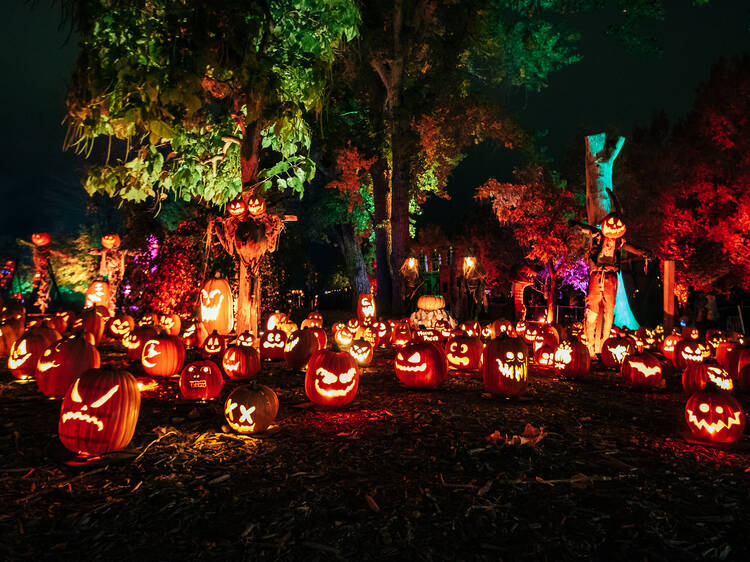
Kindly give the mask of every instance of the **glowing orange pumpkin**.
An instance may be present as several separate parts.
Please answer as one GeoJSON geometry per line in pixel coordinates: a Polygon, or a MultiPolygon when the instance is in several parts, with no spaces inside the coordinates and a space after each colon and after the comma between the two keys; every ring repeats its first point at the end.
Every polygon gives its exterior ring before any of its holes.
{"type": "Polygon", "coordinates": [[[284,346],[284,358],[287,367],[292,370],[303,369],[314,352],[318,351],[319,347],[319,343],[318,339],[312,331],[307,329],[303,330],[298,330],[289,335],[284,346]]]}
{"type": "Polygon", "coordinates": [[[359,384],[359,370],[353,358],[347,352],[334,352],[326,350],[314,352],[308,363],[305,379],[305,391],[309,400],[319,405],[339,407],[350,403],[356,395],[359,384]]]}
{"type": "Polygon", "coordinates": [[[255,376],[260,370],[260,355],[256,349],[250,346],[231,346],[227,348],[222,357],[222,367],[229,378],[236,379],[249,379],[255,376]]]}
{"type": "Polygon", "coordinates": [[[640,389],[651,389],[659,387],[662,380],[662,365],[658,358],[653,355],[646,353],[634,354],[626,356],[621,366],[620,373],[624,380],[631,388],[640,389]]]}
{"type": "Polygon", "coordinates": [[[359,321],[366,324],[372,323],[376,317],[376,312],[375,301],[372,294],[360,294],[358,298],[357,311],[357,316],[359,321]]]}
{"type": "Polygon", "coordinates": [[[221,371],[215,363],[207,360],[191,362],[181,371],[179,382],[179,386],[182,397],[188,400],[199,400],[203,401],[212,399],[219,395],[223,386],[223,381],[221,371]]]}
{"type": "Polygon", "coordinates": [[[45,232],[39,233],[32,233],[31,238],[32,243],[39,247],[47,246],[51,242],[51,238],[49,234],[45,232]]]}
{"type": "Polygon", "coordinates": [[[482,343],[478,336],[461,335],[451,337],[446,344],[446,356],[449,369],[465,371],[475,370],[479,368],[481,354],[483,349],[482,343]]]}
{"type": "Polygon", "coordinates": [[[39,358],[36,367],[36,382],[41,393],[51,398],[63,398],[72,382],[88,369],[100,367],[100,355],[96,348],[81,336],[70,337],[53,344],[46,349],[39,358]]]}
{"type": "Polygon", "coordinates": [[[528,347],[521,338],[494,339],[487,344],[483,352],[482,367],[482,373],[485,390],[490,393],[506,396],[518,396],[524,394],[527,389],[528,361],[528,347]]]}
{"type": "Polygon", "coordinates": [[[204,341],[202,348],[203,355],[206,357],[220,357],[224,352],[226,348],[226,341],[224,337],[218,334],[218,333],[215,329],[204,341]]]}
{"type": "Polygon", "coordinates": [[[142,327],[137,327],[122,338],[122,344],[127,351],[127,359],[132,360],[139,360],[141,359],[143,347],[148,340],[155,338],[158,334],[155,328],[147,326],[142,327]]]}
{"type": "Polygon", "coordinates": [[[229,283],[226,279],[218,278],[207,280],[200,292],[200,320],[204,325],[208,333],[216,331],[221,335],[226,335],[231,332],[234,324],[232,292],[229,283]]]}
{"type": "Polygon", "coordinates": [[[591,357],[587,346],[583,343],[577,340],[568,340],[559,344],[554,353],[554,367],[559,374],[564,377],[575,378],[589,374],[591,367],[591,357]]]}
{"type": "Polygon", "coordinates": [[[283,330],[277,329],[268,329],[263,335],[260,342],[260,355],[262,359],[273,360],[280,360],[284,358],[284,349],[287,338],[287,334],[283,330]]]}
{"type": "Polygon", "coordinates": [[[688,429],[694,438],[711,443],[733,443],[742,437],[745,425],[745,415],[739,403],[728,392],[705,390],[694,393],[688,400],[685,407],[685,418],[688,429]]]}
{"type": "Polygon", "coordinates": [[[235,431],[242,434],[263,432],[275,421],[279,407],[278,398],[275,392],[269,387],[260,384],[251,386],[241,386],[232,391],[225,402],[224,411],[225,418],[229,426],[235,431]]]}
{"type": "Polygon", "coordinates": [[[150,375],[168,377],[178,374],[183,367],[185,355],[185,349],[181,338],[177,336],[170,336],[162,335],[148,340],[144,345],[142,350],[141,361],[145,372],[150,375]]]}
{"type": "Polygon", "coordinates": [[[104,248],[109,249],[116,249],[120,247],[121,241],[120,236],[116,234],[108,234],[101,237],[101,243],[104,248]]]}
{"type": "Polygon", "coordinates": [[[371,364],[373,357],[373,347],[371,343],[363,339],[355,339],[352,343],[348,351],[349,355],[356,361],[359,366],[368,366],[371,364]]]}
{"type": "Polygon", "coordinates": [[[396,355],[394,362],[394,370],[401,383],[410,388],[438,388],[447,378],[448,367],[445,353],[440,346],[429,343],[414,343],[403,346],[396,355]]]}

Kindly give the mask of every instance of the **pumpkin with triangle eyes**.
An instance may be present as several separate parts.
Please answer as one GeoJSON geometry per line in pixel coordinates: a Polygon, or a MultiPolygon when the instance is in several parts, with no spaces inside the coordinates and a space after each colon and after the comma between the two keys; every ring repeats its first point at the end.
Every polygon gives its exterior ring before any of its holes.
{"type": "Polygon", "coordinates": [[[242,198],[238,198],[227,205],[227,212],[231,215],[236,217],[240,217],[244,216],[247,212],[247,205],[242,198]]]}
{"type": "Polygon", "coordinates": [[[223,354],[226,348],[226,339],[215,330],[204,340],[202,348],[203,356],[217,358],[223,354]]]}
{"type": "Polygon", "coordinates": [[[352,342],[348,352],[357,363],[360,366],[368,366],[371,364],[373,357],[373,346],[369,341],[362,339],[357,339],[352,342]]]}
{"type": "Polygon", "coordinates": [[[583,343],[577,340],[566,340],[559,344],[554,353],[554,367],[559,375],[565,377],[574,378],[589,374],[591,367],[591,360],[590,353],[587,346],[583,343]]]}
{"type": "Polygon", "coordinates": [[[260,341],[260,355],[262,359],[273,360],[282,360],[284,357],[284,349],[287,338],[287,333],[280,329],[275,328],[266,330],[263,334],[260,341]]]}
{"type": "Polygon", "coordinates": [[[689,430],[693,437],[701,441],[712,443],[734,443],[742,437],[745,425],[745,415],[739,403],[729,392],[716,390],[709,385],[706,390],[696,392],[688,400],[685,407],[685,419],[689,430]]]}
{"type": "Polygon", "coordinates": [[[260,217],[266,214],[266,203],[264,199],[260,197],[255,196],[248,198],[247,203],[247,210],[249,214],[253,217],[260,217]]]}
{"type": "Polygon", "coordinates": [[[662,364],[656,356],[648,353],[634,353],[626,357],[621,366],[620,373],[624,380],[631,388],[648,390],[659,387],[662,380],[663,371],[662,364]]]}
{"type": "Polygon", "coordinates": [[[179,336],[171,336],[161,335],[148,340],[143,346],[141,358],[141,362],[145,372],[150,375],[155,376],[169,377],[178,374],[183,367],[185,355],[185,349],[182,340],[179,336]]]}
{"type": "Polygon", "coordinates": [[[496,339],[488,343],[484,349],[482,363],[482,373],[485,390],[490,393],[506,396],[518,396],[523,394],[527,391],[528,357],[528,347],[521,338],[506,338],[504,339],[496,339]]]}
{"type": "Polygon", "coordinates": [[[325,406],[339,407],[350,403],[356,395],[359,383],[359,370],[354,359],[347,352],[336,352],[325,350],[314,352],[308,363],[305,378],[305,391],[308,398],[313,403],[325,406]]]}
{"type": "Polygon", "coordinates": [[[139,360],[141,359],[143,347],[147,341],[156,337],[158,333],[156,329],[152,327],[144,326],[146,327],[136,327],[122,338],[122,344],[124,348],[125,346],[127,359],[132,360],[139,360]]]}
{"type": "Polygon", "coordinates": [[[466,371],[475,370],[479,368],[481,354],[483,349],[482,343],[478,336],[458,335],[450,338],[445,346],[448,366],[451,369],[466,371]]]}
{"type": "Polygon", "coordinates": [[[253,346],[229,346],[223,354],[222,359],[222,367],[227,376],[232,379],[249,379],[255,376],[260,370],[260,354],[253,346]]]}
{"type": "Polygon", "coordinates": [[[364,324],[369,324],[375,321],[376,313],[375,301],[372,294],[360,294],[358,298],[357,311],[357,317],[360,322],[364,324]]]}
{"type": "Polygon", "coordinates": [[[223,386],[223,380],[220,368],[214,362],[207,360],[203,360],[190,363],[181,371],[179,382],[180,391],[183,398],[187,400],[210,400],[216,397],[220,393],[223,386]]]}
{"type": "Polygon", "coordinates": [[[132,316],[124,313],[120,313],[110,318],[107,322],[105,328],[105,332],[108,337],[119,340],[135,328],[135,322],[132,316]]]}
{"type": "Polygon", "coordinates": [[[141,396],[135,379],[128,371],[101,369],[91,369],[78,376],[70,386],[63,400],[58,427],[60,439],[64,446],[75,453],[88,456],[98,455],[119,450],[127,446],[134,434],[139,415],[141,396]]]}
{"type": "Polygon", "coordinates": [[[284,346],[284,357],[287,368],[294,370],[303,369],[314,352],[318,351],[319,347],[319,341],[315,334],[308,329],[294,331],[287,339],[284,346]]]}
{"type": "Polygon", "coordinates": [[[121,243],[120,235],[116,234],[108,234],[101,237],[101,243],[104,248],[109,249],[118,249],[121,243]]]}
{"type": "Polygon", "coordinates": [[[674,354],[672,360],[674,366],[683,370],[688,364],[695,363],[703,363],[710,355],[710,347],[705,343],[692,339],[688,340],[684,339],[676,344],[674,354]]]}
{"type": "Polygon", "coordinates": [[[459,325],[459,329],[466,335],[472,337],[479,337],[481,332],[481,327],[478,321],[467,321],[459,325]]]}
{"type": "Polygon", "coordinates": [[[601,234],[607,238],[616,239],[620,238],[626,234],[626,226],[617,213],[609,213],[603,220],[601,224],[601,234]]]}
{"type": "Polygon", "coordinates": [[[353,318],[348,320],[346,324],[346,328],[354,334],[356,334],[357,330],[362,326],[361,322],[357,319],[353,318]]]}
{"type": "Polygon", "coordinates": [[[244,434],[263,432],[272,424],[278,414],[279,404],[277,395],[271,388],[258,384],[250,386],[239,386],[230,393],[224,405],[224,416],[229,426],[235,431],[244,434]]]}
{"type": "Polygon", "coordinates": [[[729,391],[733,390],[734,384],[728,372],[717,365],[713,365],[702,363],[690,363],[685,368],[682,375],[682,384],[684,392],[688,394],[704,390],[710,383],[721,390],[729,391]]]}
{"type": "Polygon", "coordinates": [[[445,353],[440,346],[429,343],[412,343],[401,348],[396,355],[394,362],[394,370],[401,383],[410,388],[438,388],[447,378],[448,365],[445,353]]]}
{"type": "Polygon", "coordinates": [[[80,335],[64,339],[49,346],[42,354],[37,363],[36,372],[36,382],[41,393],[51,398],[63,398],[73,380],[89,369],[100,367],[100,355],[97,349],[80,335]]]}

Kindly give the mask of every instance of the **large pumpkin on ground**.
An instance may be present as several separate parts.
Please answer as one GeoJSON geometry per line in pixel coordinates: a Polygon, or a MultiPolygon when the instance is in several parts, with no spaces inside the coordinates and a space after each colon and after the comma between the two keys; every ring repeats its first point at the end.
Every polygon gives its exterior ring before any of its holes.
{"type": "Polygon", "coordinates": [[[359,379],[359,369],[353,358],[347,352],[336,352],[325,350],[314,352],[308,363],[305,379],[305,392],[310,401],[320,405],[329,406],[343,406],[351,402],[357,394],[359,379]]]}
{"type": "Polygon", "coordinates": [[[414,343],[403,346],[397,353],[394,362],[394,370],[399,380],[406,386],[412,388],[435,388],[442,384],[447,377],[447,359],[442,347],[429,343],[414,343]]]}
{"type": "Polygon", "coordinates": [[[484,386],[487,392],[507,396],[518,396],[524,394],[527,389],[528,347],[522,339],[518,338],[494,339],[486,345],[483,354],[483,360],[482,371],[484,386]]]}
{"type": "Polygon", "coordinates": [[[625,358],[621,366],[621,375],[627,384],[632,388],[645,389],[650,389],[657,388],[660,384],[662,380],[662,365],[658,358],[651,354],[647,353],[629,355],[625,358]]]}
{"type": "Polygon", "coordinates": [[[685,419],[689,430],[693,437],[699,440],[714,443],[733,443],[740,439],[744,431],[745,421],[745,416],[739,403],[726,391],[705,390],[694,393],[688,400],[685,407],[685,419]]]}
{"type": "Polygon", "coordinates": [[[308,329],[294,331],[287,339],[284,348],[284,357],[286,365],[289,369],[295,370],[304,368],[313,353],[319,350],[319,341],[315,334],[308,329]]]}
{"type": "Polygon", "coordinates": [[[200,320],[204,325],[209,334],[215,330],[221,335],[226,335],[231,332],[234,324],[232,294],[229,283],[226,279],[218,278],[207,280],[200,292],[200,320]]]}
{"type": "Polygon", "coordinates": [[[179,336],[158,336],[147,341],[143,346],[141,358],[141,362],[146,373],[153,376],[161,376],[168,377],[178,374],[183,367],[185,355],[185,349],[182,340],[179,336]]]}
{"type": "Polygon", "coordinates": [[[8,361],[8,368],[13,376],[18,379],[27,379],[34,376],[39,358],[50,344],[44,336],[38,333],[34,333],[32,328],[32,331],[28,331],[17,340],[14,343],[11,348],[8,361]]]}
{"type": "Polygon", "coordinates": [[[602,365],[607,368],[614,369],[619,369],[627,356],[635,353],[636,349],[634,340],[627,336],[613,336],[606,339],[603,344],[600,357],[602,365]]]}
{"type": "Polygon", "coordinates": [[[229,378],[236,379],[249,379],[255,376],[260,370],[260,354],[256,349],[250,346],[231,346],[227,348],[222,357],[222,367],[229,378]]]}
{"type": "Polygon", "coordinates": [[[119,450],[127,446],[133,436],[139,415],[141,397],[135,378],[128,372],[119,370],[91,369],[82,374],[74,380],[63,399],[58,428],[60,438],[64,446],[75,453],[90,456],[119,450]]]}
{"type": "Polygon", "coordinates": [[[266,330],[262,336],[259,344],[260,350],[260,355],[262,359],[273,360],[280,360],[284,358],[284,349],[287,338],[287,334],[283,330],[276,328],[266,330]]]}
{"type": "Polygon", "coordinates": [[[561,342],[554,352],[554,367],[559,374],[564,377],[574,378],[589,374],[591,367],[591,357],[587,346],[578,340],[569,340],[561,342]]]}
{"type": "Polygon", "coordinates": [[[683,370],[688,364],[695,363],[703,363],[710,355],[710,348],[706,343],[693,339],[684,339],[675,345],[675,349],[672,360],[674,366],[683,370]]]}
{"type": "Polygon", "coordinates": [[[479,368],[483,346],[478,336],[461,335],[451,337],[448,341],[445,348],[447,361],[449,368],[463,371],[476,370],[479,368]]]}
{"type": "Polygon", "coordinates": [[[272,389],[263,385],[254,385],[252,386],[242,386],[238,387],[230,393],[225,403],[224,410],[225,419],[231,428],[238,433],[254,433],[261,432],[268,428],[275,419],[279,408],[278,397],[272,389]]]}
{"type": "Polygon", "coordinates": [[[84,372],[90,369],[100,367],[100,355],[97,349],[82,336],[77,336],[64,339],[49,346],[42,354],[37,363],[36,372],[36,382],[41,393],[51,398],[63,398],[72,382],[84,372]]]}

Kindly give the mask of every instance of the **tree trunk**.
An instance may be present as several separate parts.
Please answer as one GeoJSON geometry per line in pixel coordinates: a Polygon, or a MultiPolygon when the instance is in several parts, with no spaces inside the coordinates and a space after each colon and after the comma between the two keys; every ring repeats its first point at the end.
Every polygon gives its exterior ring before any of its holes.
{"type": "Polygon", "coordinates": [[[345,260],[347,273],[353,292],[353,297],[355,302],[360,294],[370,294],[369,278],[359,242],[355,239],[353,228],[349,225],[341,225],[336,230],[342,252],[345,260]]]}
{"type": "Polygon", "coordinates": [[[252,275],[245,264],[240,258],[239,263],[239,283],[237,304],[236,325],[236,333],[239,334],[245,331],[249,331],[257,337],[259,333],[258,326],[260,313],[261,293],[260,275],[252,275]]]}
{"type": "Polygon", "coordinates": [[[552,263],[548,264],[549,277],[549,281],[550,285],[547,306],[547,322],[552,324],[555,320],[554,311],[555,301],[556,279],[558,273],[554,268],[552,263]]]}
{"type": "Polygon", "coordinates": [[[587,216],[588,223],[593,226],[598,225],[606,215],[610,213],[612,206],[608,190],[613,190],[612,175],[614,160],[619,153],[625,141],[625,137],[619,137],[612,147],[606,147],[606,133],[595,134],[585,137],[586,153],[585,159],[587,216]]]}
{"type": "Polygon", "coordinates": [[[390,265],[391,241],[391,194],[389,186],[388,169],[387,163],[382,156],[373,165],[370,172],[373,179],[374,216],[375,232],[376,279],[377,283],[377,310],[382,314],[387,314],[391,312],[392,280],[390,265]]]}
{"type": "Polygon", "coordinates": [[[391,266],[393,273],[393,313],[399,315],[403,313],[403,303],[401,299],[403,284],[403,279],[399,271],[407,256],[407,250],[410,238],[409,231],[409,188],[408,175],[409,157],[404,133],[397,118],[391,120],[392,176],[392,212],[391,219],[392,235],[391,266]]]}

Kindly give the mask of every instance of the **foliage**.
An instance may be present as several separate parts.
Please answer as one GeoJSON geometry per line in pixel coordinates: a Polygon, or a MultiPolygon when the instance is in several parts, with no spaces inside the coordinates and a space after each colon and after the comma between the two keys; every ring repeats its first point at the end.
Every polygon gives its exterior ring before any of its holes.
{"type": "Polygon", "coordinates": [[[177,199],[202,201],[221,206],[238,196],[245,181],[257,181],[258,189],[291,189],[301,194],[304,182],[312,178],[316,167],[306,154],[310,146],[310,131],[303,112],[321,109],[328,69],[343,41],[355,37],[359,16],[351,0],[270,0],[251,4],[237,0],[180,3],[172,0],[140,0],[118,3],[100,0],[86,3],[77,13],[82,37],[81,52],[68,98],[68,144],[89,155],[97,138],[108,136],[107,159],[89,169],[84,184],[89,194],[100,193],[130,201],[140,201],[172,192],[177,199]],[[257,141],[261,147],[249,146],[262,161],[260,170],[241,153],[243,145],[257,141]],[[116,155],[110,162],[113,136],[116,155]]]}
{"type": "Polygon", "coordinates": [[[285,270],[278,258],[278,254],[265,254],[260,262],[261,290],[262,313],[285,309],[285,303],[282,298],[285,293],[287,277],[285,270]]]}
{"type": "Polygon", "coordinates": [[[355,234],[368,240],[375,234],[372,223],[373,212],[372,179],[369,173],[370,169],[377,158],[365,158],[357,148],[352,146],[336,151],[336,178],[324,185],[328,189],[336,190],[338,193],[332,197],[326,198],[321,214],[329,225],[347,223],[353,226],[355,234]]]}

